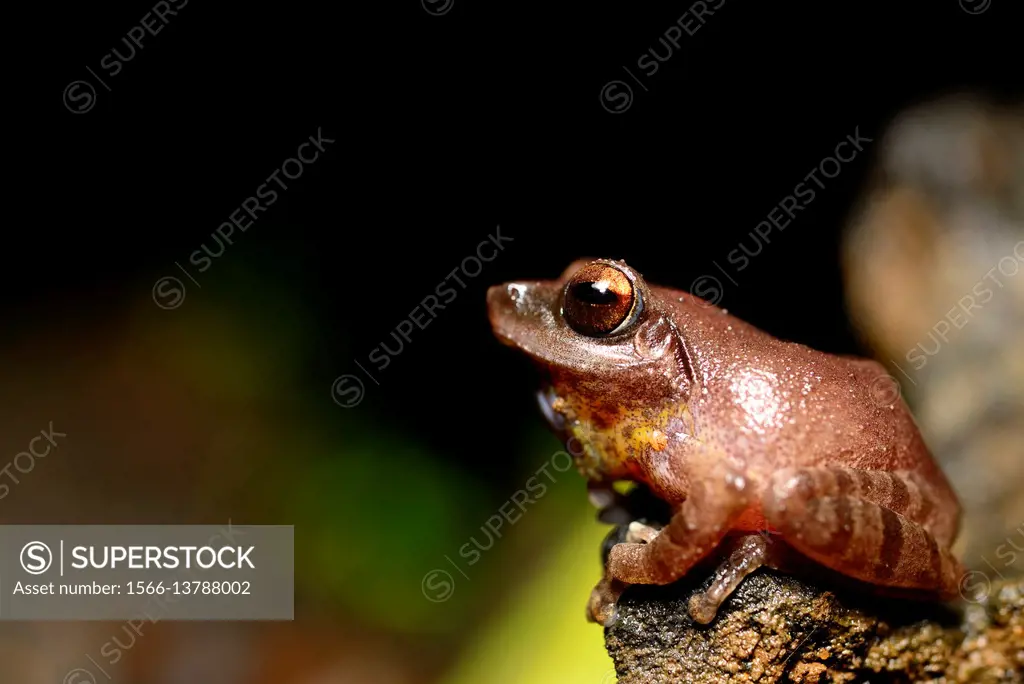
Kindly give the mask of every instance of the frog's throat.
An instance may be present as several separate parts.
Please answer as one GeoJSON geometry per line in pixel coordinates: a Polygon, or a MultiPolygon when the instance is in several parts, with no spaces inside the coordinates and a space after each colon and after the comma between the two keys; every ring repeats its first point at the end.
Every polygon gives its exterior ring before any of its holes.
{"type": "Polygon", "coordinates": [[[568,448],[574,459],[578,471],[589,482],[603,482],[630,478],[629,458],[620,453],[615,448],[609,448],[607,439],[600,435],[589,421],[577,420],[571,423],[567,430],[569,435],[568,448]]]}
{"type": "Polygon", "coordinates": [[[564,402],[556,405],[565,419],[565,430],[570,438],[568,444],[579,471],[589,481],[631,480],[644,481],[642,464],[652,452],[661,452],[667,449],[670,442],[692,435],[693,420],[686,404],[671,404],[653,412],[619,408],[611,415],[605,414],[598,416],[569,408],[564,402]]]}

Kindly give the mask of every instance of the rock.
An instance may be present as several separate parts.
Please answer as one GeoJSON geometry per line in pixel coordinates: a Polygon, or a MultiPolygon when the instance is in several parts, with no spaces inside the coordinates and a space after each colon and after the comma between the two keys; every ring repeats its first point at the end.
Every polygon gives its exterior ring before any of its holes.
{"type": "Polygon", "coordinates": [[[619,680],[622,684],[741,682],[841,682],[881,684],[893,682],[995,683],[1024,681],[1024,578],[990,585],[988,595],[958,611],[944,605],[886,599],[832,590],[762,569],[745,580],[708,627],[696,625],[685,610],[689,596],[700,588],[700,581],[687,578],[666,587],[632,586],[619,601],[619,617],[606,631],[606,647],[615,662],[619,680]]]}

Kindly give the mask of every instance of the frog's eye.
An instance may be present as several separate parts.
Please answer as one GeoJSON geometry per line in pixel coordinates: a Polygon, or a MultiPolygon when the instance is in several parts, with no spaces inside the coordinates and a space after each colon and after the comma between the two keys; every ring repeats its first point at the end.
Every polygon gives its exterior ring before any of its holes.
{"type": "Polygon", "coordinates": [[[597,262],[583,267],[570,278],[565,288],[563,314],[570,327],[581,334],[593,337],[602,337],[621,332],[637,320],[643,307],[640,291],[623,271],[610,264],[597,262]]]}

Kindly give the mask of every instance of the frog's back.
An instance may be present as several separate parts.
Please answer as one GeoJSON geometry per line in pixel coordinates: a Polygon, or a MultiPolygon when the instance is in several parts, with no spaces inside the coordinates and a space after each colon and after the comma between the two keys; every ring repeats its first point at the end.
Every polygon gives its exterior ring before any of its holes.
{"type": "Polygon", "coordinates": [[[738,447],[771,468],[831,464],[854,468],[934,472],[939,474],[894,380],[879,363],[868,359],[828,354],[797,343],[782,341],[712,305],[688,296],[674,301],[676,323],[683,333],[697,386],[690,396],[695,417],[707,435],[728,451],[738,447]]]}

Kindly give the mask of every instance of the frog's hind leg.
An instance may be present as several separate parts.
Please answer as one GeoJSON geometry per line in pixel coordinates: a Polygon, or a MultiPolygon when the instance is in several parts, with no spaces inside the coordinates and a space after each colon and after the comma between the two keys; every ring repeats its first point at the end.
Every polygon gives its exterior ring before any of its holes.
{"type": "Polygon", "coordinates": [[[888,587],[933,592],[944,598],[953,598],[957,593],[962,567],[947,548],[952,536],[944,519],[935,526],[927,521],[937,520],[930,512],[937,507],[929,494],[918,487],[912,478],[899,473],[833,468],[799,468],[782,470],[774,474],[764,494],[763,511],[771,527],[778,531],[791,546],[820,564],[859,580],[888,587]]]}

